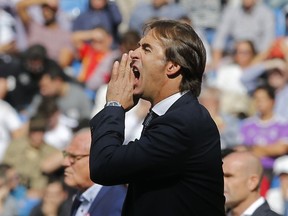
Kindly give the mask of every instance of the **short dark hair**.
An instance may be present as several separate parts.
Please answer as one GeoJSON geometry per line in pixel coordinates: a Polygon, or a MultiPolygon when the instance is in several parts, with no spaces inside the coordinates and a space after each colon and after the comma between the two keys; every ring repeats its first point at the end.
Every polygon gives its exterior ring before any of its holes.
{"type": "Polygon", "coordinates": [[[44,74],[46,74],[50,76],[52,80],[56,79],[60,79],[64,81],[70,81],[71,79],[65,72],[61,66],[55,61],[50,60],[48,64],[47,62],[47,66],[44,70],[44,74]]]}
{"type": "Polygon", "coordinates": [[[57,97],[53,96],[43,96],[41,101],[38,107],[37,114],[43,116],[43,118],[49,119],[52,115],[58,111],[59,111],[59,108],[57,102],[57,97]]]}
{"type": "Polygon", "coordinates": [[[153,33],[155,37],[161,41],[165,49],[165,55],[167,61],[171,61],[181,66],[181,73],[183,77],[179,88],[181,92],[188,90],[191,90],[192,94],[197,97],[201,91],[202,77],[205,69],[206,63],[206,51],[202,41],[194,30],[190,25],[174,20],[158,20],[151,22],[147,23],[144,27],[144,34],[153,29],[153,33]]]}
{"type": "Polygon", "coordinates": [[[29,46],[25,52],[24,53],[24,58],[28,60],[33,59],[39,59],[44,60],[48,58],[47,50],[46,49],[43,45],[39,44],[34,44],[30,46],[29,46]]]}
{"type": "Polygon", "coordinates": [[[132,50],[136,49],[138,46],[138,42],[139,42],[141,38],[139,33],[137,31],[133,30],[128,30],[121,35],[119,40],[119,44],[125,47],[125,50],[129,51],[132,50]]]}
{"type": "Polygon", "coordinates": [[[248,45],[250,48],[253,56],[255,56],[257,53],[257,51],[253,42],[254,41],[252,41],[248,39],[244,39],[240,40],[237,40],[235,43],[235,48],[234,53],[236,53],[236,45],[240,43],[244,43],[248,44],[248,45]]]}
{"type": "Polygon", "coordinates": [[[1,181],[3,179],[5,182],[6,184],[7,180],[7,173],[6,175],[7,170],[11,168],[11,166],[9,164],[5,163],[0,163],[0,177],[1,181]]]}
{"type": "Polygon", "coordinates": [[[275,88],[274,88],[268,84],[264,84],[257,86],[257,88],[253,91],[253,95],[254,95],[256,91],[260,90],[264,90],[266,92],[270,99],[275,100],[275,88]]]}
{"type": "Polygon", "coordinates": [[[39,115],[35,114],[37,115],[32,116],[29,122],[29,132],[34,132],[38,131],[45,132],[47,128],[47,118],[43,117],[45,116],[39,115]]]}

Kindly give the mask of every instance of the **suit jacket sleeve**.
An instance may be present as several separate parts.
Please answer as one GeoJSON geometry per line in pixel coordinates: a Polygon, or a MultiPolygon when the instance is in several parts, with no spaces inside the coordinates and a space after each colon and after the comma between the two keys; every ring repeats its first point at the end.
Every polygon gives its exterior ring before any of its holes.
{"type": "Polygon", "coordinates": [[[208,172],[212,182],[220,176],[222,163],[220,153],[220,144],[218,131],[208,112],[198,103],[197,99],[191,100],[188,96],[182,98],[179,102],[175,103],[164,115],[152,120],[149,126],[140,139],[129,143],[123,146],[124,134],[125,111],[120,107],[106,107],[93,118],[90,123],[92,134],[92,143],[90,153],[90,171],[91,179],[95,182],[104,185],[108,185],[123,184],[139,180],[154,180],[178,176],[187,173],[184,169],[189,169],[189,173],[197,173],[206,177],[208,172]]]}

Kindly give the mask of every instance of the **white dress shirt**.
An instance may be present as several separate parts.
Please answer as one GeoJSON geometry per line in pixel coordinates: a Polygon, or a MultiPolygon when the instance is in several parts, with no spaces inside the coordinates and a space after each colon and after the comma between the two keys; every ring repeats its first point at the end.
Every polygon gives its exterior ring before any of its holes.
{"type": "Polygon", "coordinates": [[[182,93],[180,92],[174,94],[157,103],[151,110],[159,116],[164,115],[171,106],[182,96],[189,91],[186,91],[182,93]]]}
{"type": "Polygon", "coordinates": [[[88,212],[91,205],[97,195],[102,187],[101,185],[95,184],[89,188],[84,192],[82,193],[80,197],[80,201],[82,201],[81,205],[79,207],[76,212],[75,216],[85,216],[89,215],[88,212]]]}
{"type": "MultiPolygon", "coordinates": [[[[266,200],[262,197],[261,197],[258,199],[247,208],[240,216],[250,216],[255,212],[257,208],[261,206],[265,201],[266,200]]],[[[230,212],[226,215],[228,216],[232,216],[231,212],[230,212]]]]}

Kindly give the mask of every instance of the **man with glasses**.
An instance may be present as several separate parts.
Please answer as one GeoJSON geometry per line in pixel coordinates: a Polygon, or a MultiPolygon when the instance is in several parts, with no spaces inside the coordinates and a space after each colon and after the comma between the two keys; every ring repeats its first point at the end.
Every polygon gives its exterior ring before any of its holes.
{"type": "Polygon", "coordinates": [[[64,180],[67,185],[77,189],[78,191],[74,199],[72,206],[71,212],[71,216],[98,215],[105,216],[107,215],[120,216],[124,199],[126,194],[126,187],[123,185],[111,186],[111,187],[99,185],[92,182],[90,178],[89,163],[89,154],[91,142],[91,133],[89,128],[84,128],[75,133],[70,145],[68,145],[63,153],[64,158],[63,165],[65,168],[64,174],[65,176],[64,180]]]}

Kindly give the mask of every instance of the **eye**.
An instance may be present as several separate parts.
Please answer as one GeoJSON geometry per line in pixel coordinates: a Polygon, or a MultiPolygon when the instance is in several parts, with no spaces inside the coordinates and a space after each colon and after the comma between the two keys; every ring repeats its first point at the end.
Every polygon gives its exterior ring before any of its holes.
{"type": "Polygon", "coordinates": [[[150,52],[152,51],[148,48],[146,47],[145,47],[143,49],[145,53],[150,52]]]}

